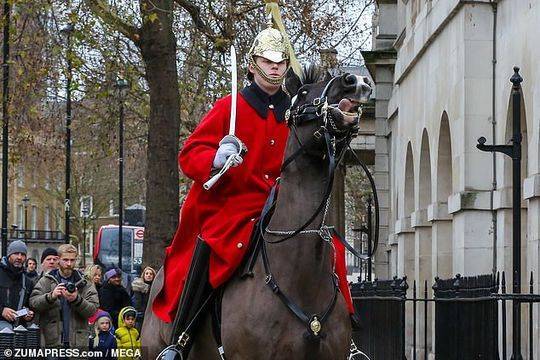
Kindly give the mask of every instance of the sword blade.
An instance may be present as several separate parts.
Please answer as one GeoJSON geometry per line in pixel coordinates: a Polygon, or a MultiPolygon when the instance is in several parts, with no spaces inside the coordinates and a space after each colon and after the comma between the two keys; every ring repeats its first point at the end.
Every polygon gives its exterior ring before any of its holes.
{"type": "Polygon", "coordinates": [[[236,53],[235,49],[233,45],[231,45],[231,70],[232,80],[231,103],[231,109],[230,120],[229,135],[235,135],[236,112],[237,102],[237,66],[236,53]]]}

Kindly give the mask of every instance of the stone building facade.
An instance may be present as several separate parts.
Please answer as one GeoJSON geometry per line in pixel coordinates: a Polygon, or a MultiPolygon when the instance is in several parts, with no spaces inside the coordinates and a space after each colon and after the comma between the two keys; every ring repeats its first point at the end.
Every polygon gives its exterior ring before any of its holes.
{"type": "MultiPolygon", "coordinates": [[[[405,275],[422,285],[426,280],[431,286],[434,277],[449,278],[456,274],[469,275],[487,274],[505,270],[508,284],[512,283],[512,169],[510,157],[478,151],[477,138],[485,136],[488,144],[509,144],[512,128],[510,97],[512,85],[509,81],[515,66],[519,66],[523,78],[522,127],[523,136],[522,171],[522,291],[528,291],[529,273],[533,273],[536,290],[540,289],[540,49],[537,42],[540,35],[540,0],[378,0],[374,20],[373,50],[362,53],[376,85],[375,125],[375,175],[381,199],[382,221],[382,241],[376,261],[376,273],[379,278],[405,275]]],[[[539,338],[537,311],[535,317],[535,339],[539,338]]]]}

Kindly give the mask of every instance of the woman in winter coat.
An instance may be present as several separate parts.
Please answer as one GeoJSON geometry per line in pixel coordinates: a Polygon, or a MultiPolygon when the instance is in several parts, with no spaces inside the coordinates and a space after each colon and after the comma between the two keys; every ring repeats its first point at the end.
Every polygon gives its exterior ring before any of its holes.
{"type": "Polygon", "coordinates": [[[132,283],[132,301],[133,305],[137,311],[137,323],[136,328],[140,330],[142,325],[142,322],[144,318],[144,314],[147,306],[150,289],[152,285],[154,279],[156,275],[156,271],[150,267],[145,267],[140,278],[136,278],[132,283]]]}
{"type": "Polygon", "coordinates": [[[95,264],[88,266],[84,273],[85,277],[89,282],[93,283],[97,291],[99,291],[102,285],[102,270],[100,266],[95,264]]]}

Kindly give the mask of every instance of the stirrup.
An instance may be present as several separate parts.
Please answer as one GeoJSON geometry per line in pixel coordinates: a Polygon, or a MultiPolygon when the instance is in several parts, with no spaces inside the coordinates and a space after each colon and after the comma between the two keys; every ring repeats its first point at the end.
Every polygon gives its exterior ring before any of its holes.
{"type": "Polygon", "coordinates": [[[174,344],[176,345],[170,345],[168,346],[164,349],[157,355],[156,360],[184,360],[184,357],[182,353],[181,349],[179,349],[178,345],[174,344]]]}
{"type": "Polygon", "coordinates": [[[156,360],[184,360],[183,350],[185,350],[187,345],[190,340],[189,334],[184,331],[180,336],[175,344],[168,346],[159,353],[156,360]]]}
{"type": "Polygon", "coordinates": [[[355,343],[354,344],[354,340],[351,338],[350,348],[350,352],[348,358],[348,360],[359,360],[364,359],[371,360],[366,354],[359,350],[355,343]]]}

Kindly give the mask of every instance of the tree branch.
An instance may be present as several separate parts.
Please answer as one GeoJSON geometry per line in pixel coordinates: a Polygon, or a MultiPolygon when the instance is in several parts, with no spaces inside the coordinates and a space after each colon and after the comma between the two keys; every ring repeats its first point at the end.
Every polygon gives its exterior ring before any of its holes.
{"type": "Polygon", "coordinates": [[[136,27],[126,22],[113,12],[109,5],[100,0],[85,0],[85,3],[93,13],[103,21],[103,22],[117,30],[136,44],[138,44],[140,39],[140,30],[136,27]]]}
{"type": "Polygon", "coordinates": [[[191,2],[187,0],[174,0],[176,4],[177,4],[186,11],[188,12],[196,28],[203,32],[211,41],[215,43],[217,36],[211,28],[203,20],[200,15],[201,11],[199,7],[195,5],[191,2]]]}

